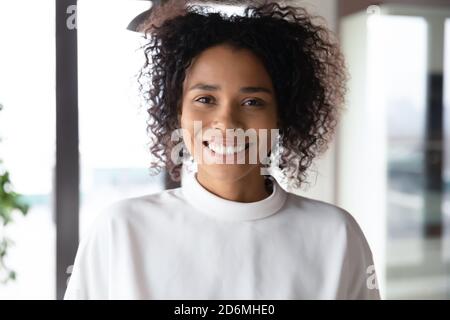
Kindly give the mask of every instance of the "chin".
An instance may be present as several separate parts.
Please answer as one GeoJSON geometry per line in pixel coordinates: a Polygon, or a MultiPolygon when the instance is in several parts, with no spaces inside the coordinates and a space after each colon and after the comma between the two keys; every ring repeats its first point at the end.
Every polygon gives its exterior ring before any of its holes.
{"type": "Polygon", "coordinates": [[[249,173],[258,168],[258,166],[241,164],[217,164],[213,165],[203,165],[198,167],[198,172],[202,171],[205,175],[212,178],[219,179],[224,181],[233,182],[241,179],[248,175],[249,173]]]}

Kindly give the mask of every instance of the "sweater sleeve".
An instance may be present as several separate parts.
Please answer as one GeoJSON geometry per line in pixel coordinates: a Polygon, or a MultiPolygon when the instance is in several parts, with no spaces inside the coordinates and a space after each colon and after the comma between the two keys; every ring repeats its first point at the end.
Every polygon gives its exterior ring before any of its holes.
{"type": "Polygon", "coordinates": [[[65,300],[108,299],[108,289],[110,250],[110,222],[108,212],[102,212],[95,220],[89,231],[79,244],[72,271],[64,297],[65,300]]]}
{"type": "Polygon", "coordinates": [[[380,300],[380,295],[375,270],[372,253],[367,241],[360,227],[354,218],[348,213],[347,226],[347,246],[345,255],[343,279],[345,289],[344,297],[340,297],[349,300],[380,300]]]}

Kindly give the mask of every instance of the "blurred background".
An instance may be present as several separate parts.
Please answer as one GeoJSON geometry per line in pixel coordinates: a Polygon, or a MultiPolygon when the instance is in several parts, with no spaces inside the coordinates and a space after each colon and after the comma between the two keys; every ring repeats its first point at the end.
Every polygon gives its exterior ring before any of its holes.
{"type": "MultiPolygon", "coordinates": [[[[149,176],[148,138],[146,131],[147,114],[140,104],[135,76],[143,62],[142,34],[136,31],[136,24],[148,14],[153,2],[141,0],[1,0],[0,6],[0,225],[0,299],[62,299],[78,244],[98,212],[109,203],[123,198],[151,193],[176,186],[163,174],[149,176]]],[[[311,185],[292,192],[335,204],[349,211],[360,224],[372,249],[383,299],[450,299],[450,1],[407,1],[298,0],[288,2],[306,7],[309,11],[321,15],[340,40],[350,75],[347,104],[334,140],[328,151],[316,161],[310,172],[311,185]]],[[[220,5],[215,1],[211,8],[229,13],[240,12],[240,7],[220,5]]]]}

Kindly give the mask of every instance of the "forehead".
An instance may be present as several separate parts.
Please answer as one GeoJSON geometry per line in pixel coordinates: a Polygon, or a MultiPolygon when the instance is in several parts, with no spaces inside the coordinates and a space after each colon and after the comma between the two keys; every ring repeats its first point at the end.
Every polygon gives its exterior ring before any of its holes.
{"type": "Polygon", "coordinates": [[[194,58],[190,67],[186,72],[185,85],[199,81],[204,82],[210,82],[216,84],[231,86],[258,85],[272,86],[272,81],[265,67],[260,59],[251,51],[247,49],[237,49],[227,45],[219,45],[207,49],[194,58]]]}

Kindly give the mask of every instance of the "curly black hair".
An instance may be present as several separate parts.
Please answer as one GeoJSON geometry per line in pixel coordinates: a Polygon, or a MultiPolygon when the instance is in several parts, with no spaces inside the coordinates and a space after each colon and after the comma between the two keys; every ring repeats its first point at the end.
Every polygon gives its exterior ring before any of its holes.
{"type": "Polygon", "coordinates": [[[138,78],[149,117],[147,131],[154,137],[150,149],[154,159],[150,168],[159,173],[164,166],[170,172],[173,179],[179,178],[179,165],[172,162],[169,151],[174,145],[171,139],[171,133],[179,127],[177,115],[181,106],[182,86],[187,70],[194,58],[206,49],[219,44],[228,44],[236,48],[248,49],[261,59],[273,82],[278,108],[278,118],[281,148],[279,166],[283,176],[293,188],[300,187],[307,179],[307,171],[315,157],[326,150],[333,136],[340,112],[343,107],[348,77],[344,59],[335,34],[326,27],[326,22],[322,17],[309,14],[304,8],[290,5],[281,5],[276,2],[248,2],[242,14],[227,15],[221,12],[213,12],[206,6],[185,1],[170,1],[165,4],[152,10],[152,15],[139,27],[145,34],[146,42],[143,46],[145,57],[145,63],[139,73],[138,78]]]}

